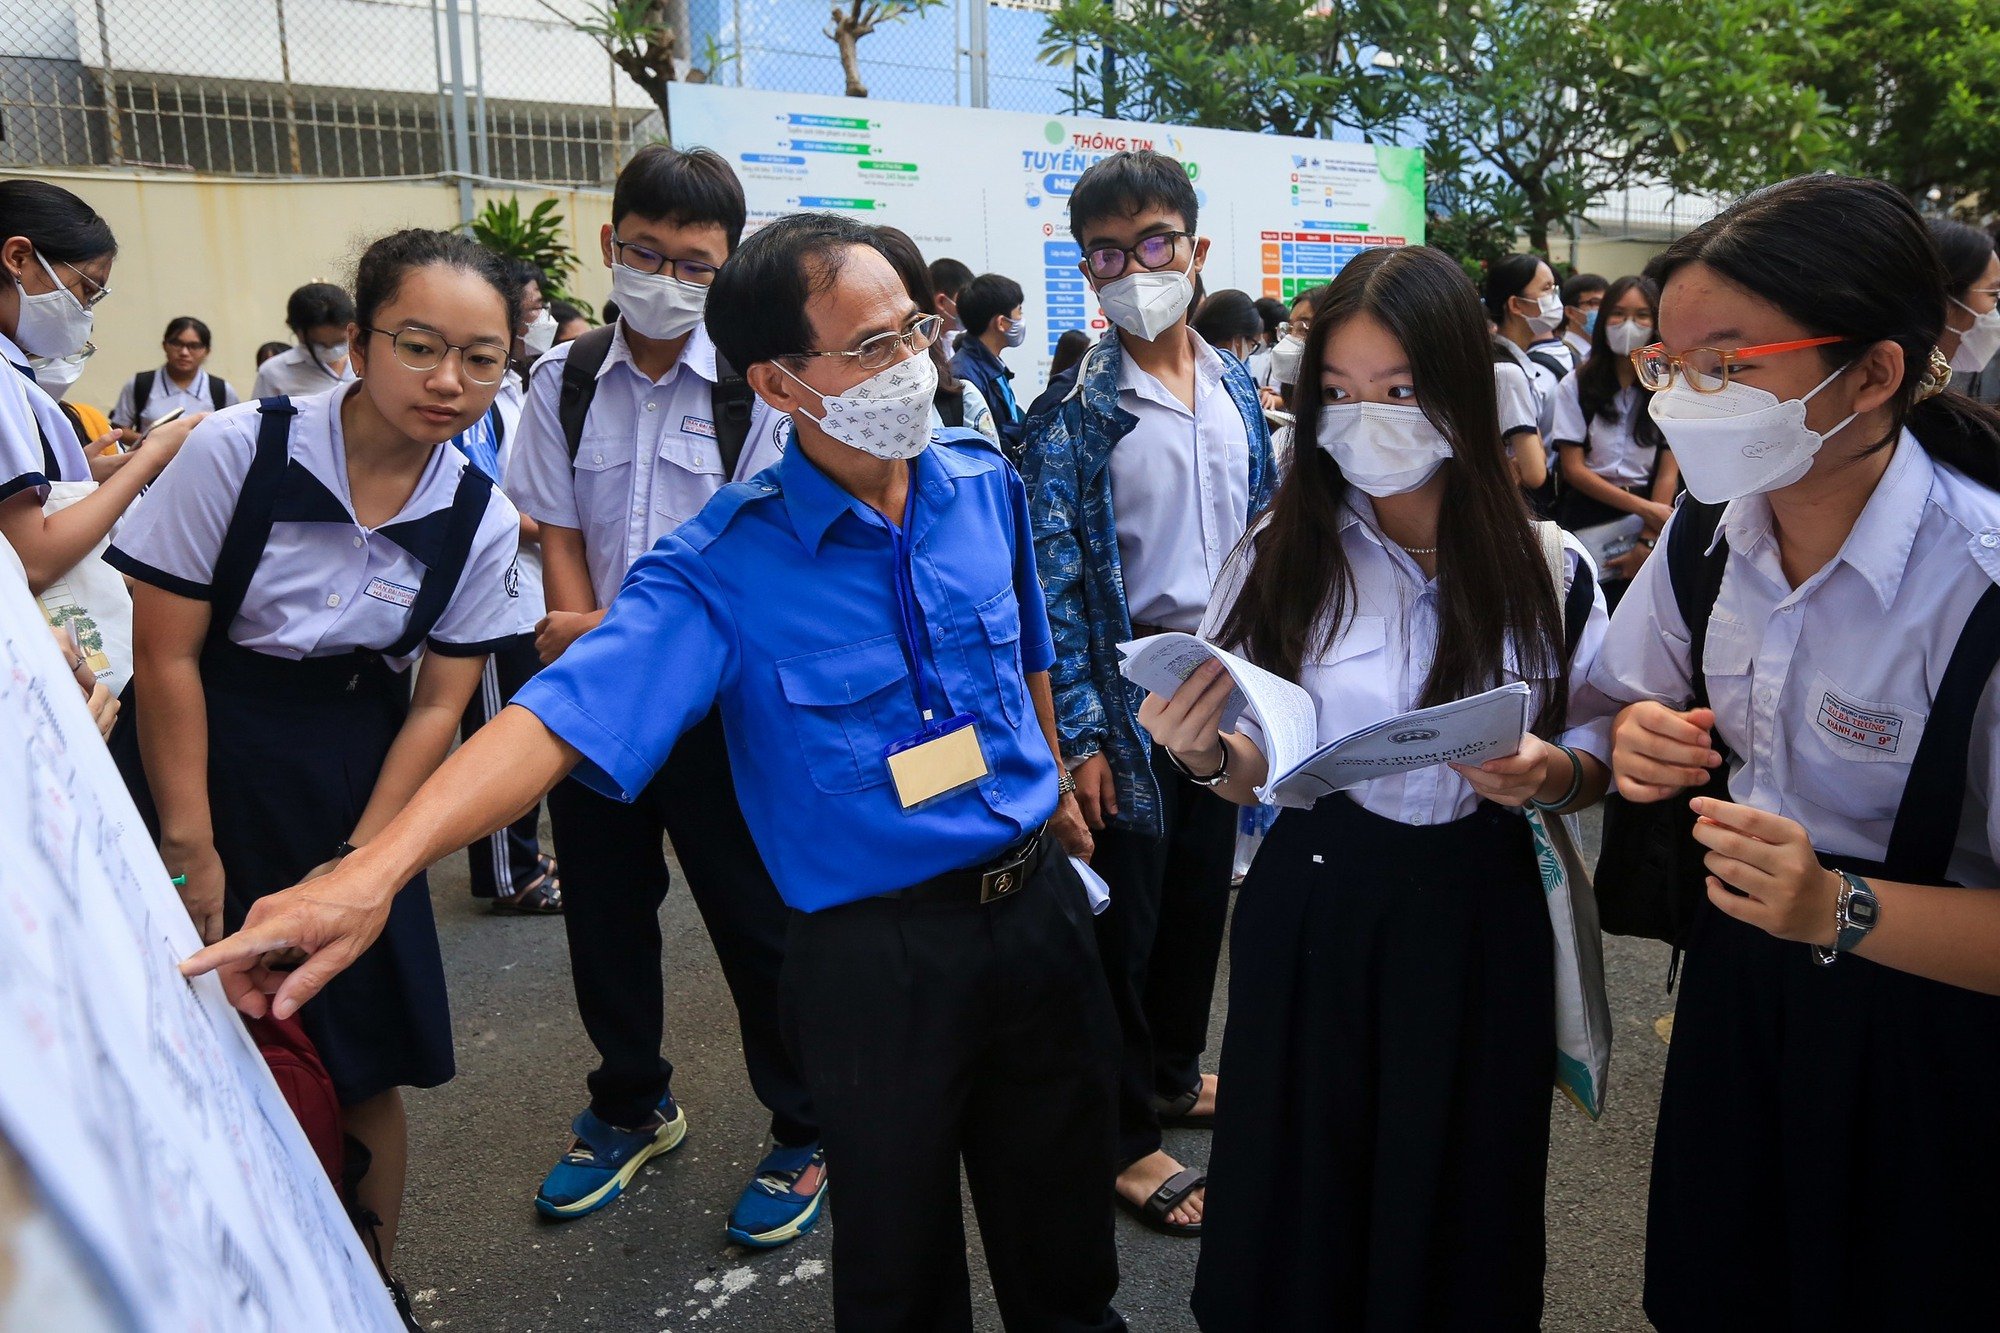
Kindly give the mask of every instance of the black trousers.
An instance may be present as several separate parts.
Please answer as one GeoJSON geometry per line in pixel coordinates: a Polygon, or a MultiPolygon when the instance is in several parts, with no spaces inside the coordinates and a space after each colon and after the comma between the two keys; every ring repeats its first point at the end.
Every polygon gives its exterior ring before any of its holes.
{"type": "MultiPolygon", "coordinates": [[[[475,898],[511,897],[527,887],[538,875],[540,801],[516,820],[468,847],[471,891],[475,898]]],[[[467,705],[461,721],[460,736],[465,740],[500,712],[519,689],[535,676],[541,666],[532,635],[521,635],[494,651],[483,668],[480,683],[467,705]]]]}
{"type": "Polygon", "coordinates": [[[737,805],[720,718],[712,713],[683,737],[654,781],[631,805],[602,796],[569,778],[548,795],[553,832],[563,868],[566,931],[580,1016],[602,1063],[588,1078],[592,1111],[613,1126],[641,1124],[667,1090],[673,1067],[662,1055],[664,1012],[659,911],[671,883],[661,837],[670,837],[736,1003],[748,1076],[755,1093],[772,1114],[771,1133],[780,1144],[803,1145],[820,1137],[810,1098],[780,1035],[777,998],[788,913],[761,859],[737,805]]]}
{"type": "Polygon", "coordinates": [[[1092,864],[1111,890],[1110,905],[1096,920],[1099,948],[1122,1032],[1119,1097],[1119,1161],[1121,1169],[1161,1148],[1161,1125],[1152,1098],[1178,1096],[1200,1085],[1200,1059],[1207,1042],[1211,1002],[1228,912],[1236,829],[1236,806],[1181,776],[1158,746],[1153,747],[1153,769],[1161,794],[1162,836],[1150,837],[1113,824],[1098,834],[1092,864]]]}
{"type": "Polygon", "coordinates": [[[989,904],[888,895],[792,917],[782,988],[785,1033],[806,1074],[821,1119],[834,1193],[833,1273],[836,1326],[857,1333],[958,1333],[973,1328],[959,1186],[961,1163],[971,1189],[1000,1313],[1008,1330],[1119,1330],[1125,1325],[1110,1305],[1118,1279],[1112,1212],[1115,1022],[1097,962],[1085,890],[1059,851],[1016,893],[989,904]]]}

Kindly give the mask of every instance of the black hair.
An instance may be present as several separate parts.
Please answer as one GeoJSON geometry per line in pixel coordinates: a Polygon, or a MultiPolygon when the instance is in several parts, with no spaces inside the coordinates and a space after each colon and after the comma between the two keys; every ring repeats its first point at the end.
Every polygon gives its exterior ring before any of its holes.
{"type": "Polygon", "coordinates": [[[1919,401],[1944,324],[1946,273],[1929,229],[1907,197],[1885,182],[1828,174],[1796,177],[1755,191],[1672,243],[1659,258],[1662,287],[1687,264],[1700,263],[1782,311],[1814,336],[1837,336],[1847,340],[1814,349],[1828,373],[1852,363],[1880,341],[1894,341],[1903,351],[1903,379],[1892,400],[1892,430],[1872,449],[1888,448],[1906,426],[1935,460],[1955,468],[1990,489],[2000,490],[2000,412],[1949,389],[1919,401]]]}
{"type": "MultiPolygon", "coordinates": [[[[1444,702],[1489,688],[1498,680],[1509,636],[1520,644],[1525,674],[1553,679],[1563,674],[1561,609],[1539,539],[1499,442],[1498,410],[1479,299],[1461,265],[1440,250],[1417,246],[1368,250],[1345,265],[1321,302],[1304,350],[1304,365],[1319,366],[1330,338],[1347,322],[1365,314],[1382,323],[1406,353],[1420,409],[1454,448],[1445,470],[1438,538],[1438,640],[1420,705],[1444,702]]],[[[1349,483],[1330,452],[1302,444],[1255,538],[1255,560],[1217,641],[1250,649],[1260,665],[1297,682],[1303,664],[1324,652],[1344,627],[1357,593],[1340,532],[1349,483]]],[[[1325,392],[1316,373],[1302,375],[1293,399],[1300,441],[1314,439],[1325,392]]],[[[1549,690],[1534,729],[1552,736],[1564,724],[1565,690],[1549,690]]]]}
{"type": "Polygon", "coordinates": [[[212,345],[211,329],[201,320],[192,316],[181,316],[172,319],[166,327],[162,342],[173,341],[179,334],[190,331],[195,333],[204,349],[209,349],[212,345]]]}
{"type": "Polygon", "coordinates": [[[484,280],[504,302],[505,329],[511,332],[519,323],[522,305],[521,284],[515,281],[509,262],[461,233],[414,228],[388,234],[371,244],[358,262],[352,320],[364,329],[374,324],[379,310],[395,298],[405,278],[414,270],[437,265],[455,268],[484,280]]]}
{"type": "Polygon", "coordinates": [[[717,273],[706,307],[706,324],[711,337],[730,364],[742,371],[755,364],[813,351],[814,335],[806,307],[812,298],[832,288],[852,250],[860,246],[889,257],[877,228],[833,213],[801,212],[782,216],[755,232],[717,273]]]}
{"type": "Polygon", "coordinates": [[[1311,312],[1316,315],[1330,288],[1330,284],[1323,284],[1298,291],[1286,304],[1287,318],[1292,310],[1302,303],[1306,304],[1311,312]]]}
{"type": "Polygon", "coordinates": [[[303,285],[292,292],[286,303],[286,323],[302,340],[309,329],[326,325],[345,326],[355,321],[355,304],[345,289],[331,283],[316,282],[303,285]]]}
{"type": "Polygon", "coordinates": [[[532,282],[546,298],[550,283],[543,271],[532,262],[524,259],[507,260],[510,279],[517,290],[532,282]]]}
{"type": "MultiPolygon", "coordinates": [[[[1619,418],[1620,362],[1630,369],[1630,361],[1610,348],[1607,315],[1634,290],[1640,291],[1657,320],[1659,288],[1644,276],[1630,275],[1621,277],[1607,287],[1600,315],[1592,332],[1590,351],[1576,373],[1579,404],[1585,425],[1596,418],[1615,423],[1619,418]]],[[[1664,447],[1665,439],[1648,408],[1653,392],[1635,379],[1634,418],[1633,437],[1642,448],[1664,447]]]]}
{"type": "Polygon", "coordinates": [[[1960,298],[1981,277],[1995,253],[1995,241],[1992,235],[1978,228],[1949,219],[1931,219],[1928,225],[1946,275],[1946,295],[1960,298]]]}
{"type": "Polygon", "coordinates": [[[61,262],[78,265],[116,254],[118,245],[109,224],[77,194],[42,180],[18,179],[0,180],[0,239],[21,236],[29,240],[38,254],[52,263],[61,262]]]}
{"type": "Polygon", "coordinates": [[[1603,276],[1593,273],[1576,273],[1560,282],[1560,298],[1565,306],[1576,306],[1584,297],[1594,292],[1605,292],[1609,284],[1603,276]]]}
{"type": "Polygon", "coordinates": [[[1182,162],[1151,149],[1115,153],[1091,165],[1079,178],[1070,195],[1068,215],[1072,237],[1081,243],[1089,223],[1108,217],[1129,218],[1151,208],[1180,215],[1182,229],[1191,233],[1197,229],[1197,196],[1182,162]]]}
{"type": "Polygon", "coordinates": [[[1519,252],[1508,254],[1493,262],[1488,269],[1482,297],[1487,314],[1497,327],[1504,329],[1509,314],[1508,302],[1521,294],[1547,260],[1534,252],[1519,252]]]}
{"type": "Polygon", "coordinates": [[[1279,299],[1267,296],[1259,298],[1253,303],[1263,324],[1263,338],[1267,341],[1277,340],[1279,326],[1289,320],[1289,306],[1279,299]]]}
{"type": "Polygon", "coordinates": [[[630,214],[680,227],[714,224],[723,227],[731,253],[740,242],[747,218],[745,196],[739,179],[722,156],[707,148],[676,149],[656,142],[640,149],[617,175],[613,193],[612,220],[614,228],[630,214]]]}
{"type": "Polygon", "coordinates": [[[1024,303],[1023,287],[1012,279],[997,273],[981,274],[967,284],[958,297],[959,320],[968,336],[976,337],[986,332],[995,318],[1009,315],[1024,303]]]}
{"type": "Polygon", "coordinates": [[[286,343],[275,341],[270,341],[262,344],[256,349],[255,358],[255,365],[260,366],[271,357],[282,354],[289,350],[291,345],[286,343]]]}
{"type": "Polygon", "coordinates": [[[952,297],[955,301],[973,277],[973,271],[961,261],[948,257],[943,257],[930,262],[928,270],[933,288],[939,294],[952,297]]]}
{"type": "Polygon", "coordinates": [[[1049,375],[1051,381],[1079,362],[1091,344],[1090,336],[1081,330],[1069,329],[1059,335],[1052,354],[1049,375]]]}
{"type": "Polygon", "coordinates": [[[547,303],[547,310],[559,328],[563,325],[587,318],[580,309],[567,301],[555,300],[547,303]]]}
{"type": "Polygon", "coordinates": [[[1248,294],[1236,289],[1224,289],[1213,294],[1203,301],[1191,321],[1191,325],[1199,336],[1212,346],[1219,346],[1233,339],[1260,339],[1264,334],[1264,320],[1248,294]]]}
{"type": "MultiPolygon", "coordinates": [[[[906,233],[892,226],[883,225],[875,228],[879,242],[878,247],[896,270],[914,304],[925,314],[936,314],[936,293],[920,249],[906,233]]],[[[928,351],[937,372],[938,384],[934,397],[959,398],[962,394],[962,388],[950,365],[950,353],[944,338],[940,337],[931,344],[928,351]]]]}

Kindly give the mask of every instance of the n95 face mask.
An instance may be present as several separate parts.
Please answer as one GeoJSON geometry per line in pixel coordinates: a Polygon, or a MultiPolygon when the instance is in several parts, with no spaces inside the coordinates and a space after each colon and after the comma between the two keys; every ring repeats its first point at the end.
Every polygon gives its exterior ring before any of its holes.
{"type": "Polygon", "coordinates": [[[883,369],[841,394],[822,394],[780,364],[778,368],[820,399],[823,415],[813,421],[824,433],[843,444],[884,460],[905,460],[919,455],[930,443],[932,405],[938,382],[936,366],[927,350],[883,369]]]}
{"type": "Polygon", "coordinates": [[[1806,427],[1806,403],[1847,368],[1837,369],[1799,399],[1781,400],[1765,389],[1732,379],[1717,393],[1699,393],[1689,388],[1684,373],[1653,396],[1648,407],[1673,453],[1689,493],[1702,503],[1724,503],[1749,495],[1766,493],[1788,486],[1805,475],[1825,440],[1846,427],[1860,414],[1852,413],[1823,435],[1806,427]]]}
{"type": "Polygon", "coordinates": [[[1606,330],[1606,340],[1611,350],[1621,356],[1627,356],[1649,344],[1653,336],[1653,327],[1649,324],[1643,324],[1630,318],[1621,323],[1610,325],[1606,330]]]}
{"type": "Polygon", "coordinates": [[[1150,343],[1179,320],[1191,302],[1193,289],[1190,276],[1194,260],[1191,252],[1187,269],[1182,271],[1138,271],[1122,277],[1101,287],[1096,295],[1105,314],[1118,328],[1150,343]]]}
{"type": "Polygon", "coordinates": [[[536,358],[547,352],[553,345],[559,324],[545,307],[527,326],[522,336],[523,347],[529,359],[536,358]]]}
{"type": "MultiPolygon", "coordinates": [[[[1547,334],[1552,332],[1564,322],[1565,314],[1558,292],[1552,289],[1542,294],[1538,301],[1538,310],[1536,314],[1523,316],[1528,325],[1537,334],[1547,334]]],[[[1514,299],[1527,300],[1526,295],[1514,299]]]]}
{"type": "Polygon", "coordinates": [[[1985,368],[2000,348],[2000,308],[1980,315],[1970,307],[1954,298],[1949,298],[1952,304],[1974,316],[1974,321],[1970,327],[1959,332],[1959,345],[1949,360],[1949,366],[1955,371],[1975,373],[1985,368]]]}
{"type": "Polygon", "coordinates": [[[1449,441],[1415,404],[1358,402],[1328,404],[1321,409],[1316,442],[1332,456],[1349,482],[1376,499],[1406,493],[1424,485],[1454,453],[1449,441]]]}
{"type": "Polygon", "coordinates": [[[1272,376],[1278,384],[1296,384],[1302,361],[1304,341],[1296,336],[1288,334],[1272,346],[1271,357],[1272,376]]]}
{"type": "Polygon", "coordinates": [[[20,305],[14,342],[30,356],[57,360],[69,357],[81,350],[89,340],[93,325],[93,315],[61,281],[48,261],[38,253],[34,256],[52,284],[52,291],[30,295],[17,278],[20,305]]]}
{"type": "Polygon", "coordinates": [[[645,274],[622,264],[614,264],[612,272],[612,296],[618,306],[620,317],[643,337],[660,340],[670,340],[689,333],[703,321],[709,288],[682,282],[668,274],[645,274]]]}

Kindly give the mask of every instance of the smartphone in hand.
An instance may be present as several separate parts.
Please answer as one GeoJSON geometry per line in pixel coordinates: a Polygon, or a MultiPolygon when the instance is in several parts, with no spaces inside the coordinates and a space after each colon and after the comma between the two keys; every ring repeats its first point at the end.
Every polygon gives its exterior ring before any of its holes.
{"type": "Polygon", "coordinates": [[[178,419],[185,414],[185,407],[178,407],[166,413],[146,426],[139,434],[136,440],[124,447],[126,452],[138,448],[152,431],[178,419]]]}

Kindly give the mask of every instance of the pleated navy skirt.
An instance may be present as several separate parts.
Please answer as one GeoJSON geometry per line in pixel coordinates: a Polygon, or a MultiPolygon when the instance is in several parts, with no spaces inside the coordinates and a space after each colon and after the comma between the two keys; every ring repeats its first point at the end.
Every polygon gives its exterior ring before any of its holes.
{"type": "Polygon", "coordinates": [[[1191,1306],[1204,1330],[1343,1329],[1534,1329],[1540,1322],[1545,1254],[1544,1195],[1554,1061],[1554,941],[1526,820],[1490,804],[1448,825],[1413,827],[1369,813],[1342,795],[1279,816],[1240,891],[1233,929],[1229,999],[1200,1258],[1191,1306]]]}

